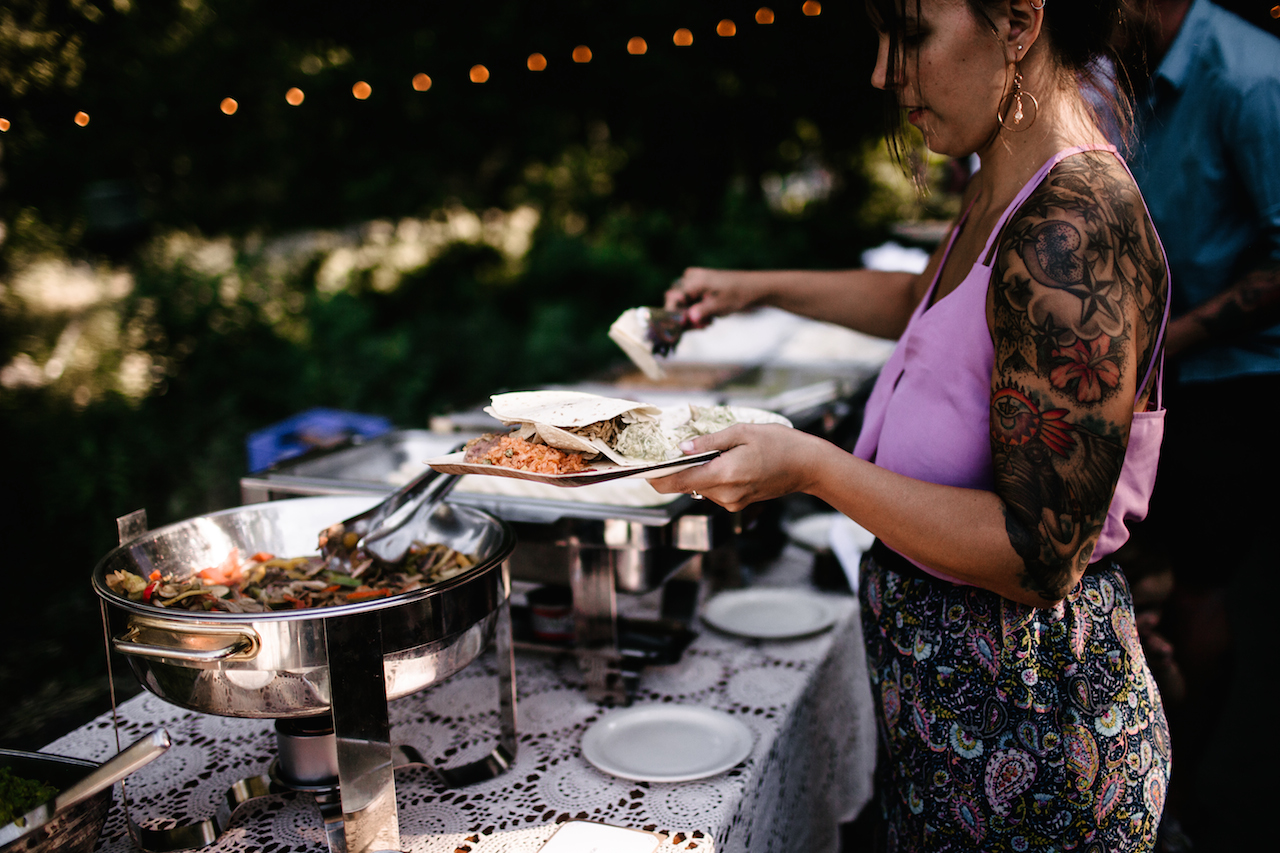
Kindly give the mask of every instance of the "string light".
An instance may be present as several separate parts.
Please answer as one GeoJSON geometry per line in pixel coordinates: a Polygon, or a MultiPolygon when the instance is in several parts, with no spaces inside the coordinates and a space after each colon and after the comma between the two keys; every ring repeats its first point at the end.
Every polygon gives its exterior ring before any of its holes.
{"type": "Polygon", "coordinates": [[[1280,19],[1280,5],[1276,5],[1270,9],[1270,14],[1273,19],[1280,19]]]}
{"type": "MultiPolygon", "coordinates": [[[[647,54],[648,45],[644,38],[637,36],[627,40],[627,52],[632,55],[647,54]]],[[[692,46],[693,35],[690,29],[682,27],[673,32],[673,43],[680,47],[692,46]]],[[[486,66],[478,64],[470,69],[469,76],[472,83],[486,83],[491,75],[486,66]]],[[[759,24],[766,25],[775,23],[776,16],[771,8],[762,6],[755,11],[754,19],[759,24]]],[[[547,61],[543,54],[535,52],[529,55],[526,64],[530,71],[546,70],[547,61]]],[[[373,88],[366,81],[359,81],[352,86],[352,95],[359,100],[369,99],[373,88]]],[[[735,37],[737,30],[735,21],[724,19],[717,24],[716,31],[722,37],[735,37]]],[[[584,44],[573,49],[572,58],[575,63],[589,63],[592,59],[592,51],[584,44]]],[[[418,73],[411,79],[415,91],[428,91],[433,83],[426,73],[418,73]]],[[[289,105],[297,106],[303,103],[306,94],[299,88],[291,87],[284,96],[289,105]]],[[[820,15],[822,7],[818,0],[806,0],[802,5],[803,14],[811,17],[820,15]]],[[[220,101],[220,110],[228,116],[236,114],[239,106],[235,99],[228,97],[220,101]]],[[[74,122],[81,127],[87,126],[91,118],[85,111],[75,113],[74,122]]],[[[12,125],[9,119],[0,117],[0,132],[7,132],[12,125]]],[[[1269,10],[1271,18],[1280,19],[1280,5],[1275,5],[1269,10]]]]}
{"type": "Polygon", "coordinates": [[[0,132],[7,132],[10,128],[10,121],[6,118],[0,118],[0,132]]]}

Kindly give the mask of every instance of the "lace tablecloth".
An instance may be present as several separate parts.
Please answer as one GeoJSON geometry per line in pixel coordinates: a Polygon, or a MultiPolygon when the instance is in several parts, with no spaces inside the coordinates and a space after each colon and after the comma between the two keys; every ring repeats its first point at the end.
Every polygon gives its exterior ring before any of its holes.
{"type": "MultiPolygon", "coordinates": [[[[663,833],[663,849],[711,851],[835,851],[837,822],[854,818],[870,797],[874,730],[856,600],[841,595],[830,599],[840,616],[833,628],[817,636],[789,641],[741,640],[704,628],[676,665],[646,669],[634,704],[683,703],[719,709],[743,721],[753,734],[754,746],[747,760],[720,775],[685,783],[632,782],[604,774],[586,761],[579,750],[583,731],[612,710],[586,699],[583,679],[572,656],[517,654],[519,752],[515,764],[501,777],[463,789],[444,790],[424,767],[397,770],[396,785],[402,847],[415,853],[511,853],[536,850],[564,820],[579,818],[663,833]]],[[[126,745],[158,725],[168,729],[174,744],[166,754],[130,778],[127,791],[132,817],[143,824],[166,828],[212,817],[229,786],[243,778],[264,773],[276,754],[273,721],[229,718],[189,712],[144,693],[119,707],[120,741],[126,745]]],[[[393,742],[411,744],[430,760],[452,766],[484,756],[496,741],[498,680],[494,661],[488,654],[443,683],[390,704],[393,742]]],[[[261,797],[242,806],[230,828],[207,851],[328,851],[323,824],[312,796],[293,792],[261,797]]],[[[116,731],[108,713],[47,746],[45,751],[100,761],[117,752],[116,731]]],[[[132,850],[117,785],[116,799],[97,848],[108,853],[132,850]]]]}

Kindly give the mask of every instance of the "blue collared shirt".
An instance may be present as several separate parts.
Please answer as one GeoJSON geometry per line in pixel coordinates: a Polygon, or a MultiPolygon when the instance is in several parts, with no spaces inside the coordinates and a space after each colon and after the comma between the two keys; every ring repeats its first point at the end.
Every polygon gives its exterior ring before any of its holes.
{"type": "MultiPolygon", "coordinates": [[[[1138,108],[1138,142],[1131,165],[1163,243],[1171,269],[1173,286],[1172,313],[1176,317],[1236,283],[1245,271],[1267,261],[1280,262],[1280,40],[1206,0],[1195,0],[1152,80],[1149,99],[1138,108]]],[[[1181,379],[1194,382],[1261,373],[1280,373],[1280,325],[1238,341],[1202,347],[1182,357],[1181,379]]]]}

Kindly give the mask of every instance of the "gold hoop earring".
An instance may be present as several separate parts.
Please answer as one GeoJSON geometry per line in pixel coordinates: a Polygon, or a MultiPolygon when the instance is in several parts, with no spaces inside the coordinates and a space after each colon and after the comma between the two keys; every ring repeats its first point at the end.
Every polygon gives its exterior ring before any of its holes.
{"type": "Polygon", "coordinates": [[[998,121],[1003,128],[1016,132],[1025,131],[1033,124],[1038,114],[1038,102],[1034,95],[1022,89],[1022,74],[1015,69],[1012,90],[1003,98],[997,113],[998,121]],[[1008,117],[1012,121],[1005,121],[1008,117]]]}

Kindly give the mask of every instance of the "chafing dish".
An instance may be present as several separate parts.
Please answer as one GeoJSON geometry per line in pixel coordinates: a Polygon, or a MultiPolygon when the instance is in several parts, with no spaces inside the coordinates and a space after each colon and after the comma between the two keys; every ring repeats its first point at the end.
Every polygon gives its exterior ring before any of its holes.
{"type": "MultiPolygon", "coordinates": [[[[506,561],[515,543],[510,526],[480,509],[443,503],[427,519],[414,519],[416,537],[476,556],[476,564],[462,573],[406,593],[339,606],[254,613],[188,611],[129,600],[110,589],[106,578],[120,569],[147,577],[155,571],[182,579],[223,561],[232,550],[298,556],[315,552],[319,531],[372,506],[375,498],[330,496],[282,500],[229,509],[148,531],[143,511],[119,519],[121,545],[102,558],[92,575],[113,649],[126,657],[143,687],[161,698],[189,709],[223,716],[276,719],[283,760],[302,743],[329,772],[303,777],[288,767],[269,779],[256,777],[237,787],[249,798],[276,786],[314,791],[325,815],[332,849],[351,851],[399,849],[388,701],[443,681],[473,661],[494,639],[507,666],[498,689],[504,728],[497,748],[483,761],[439,773],[447,785],[495,775],[508,767],[515,756],[515,695],[506,561]]],[[[229,824],[230,812],[179,831],[138,829],[147,850],[170,850],[210,843],[229,824]]]]}

